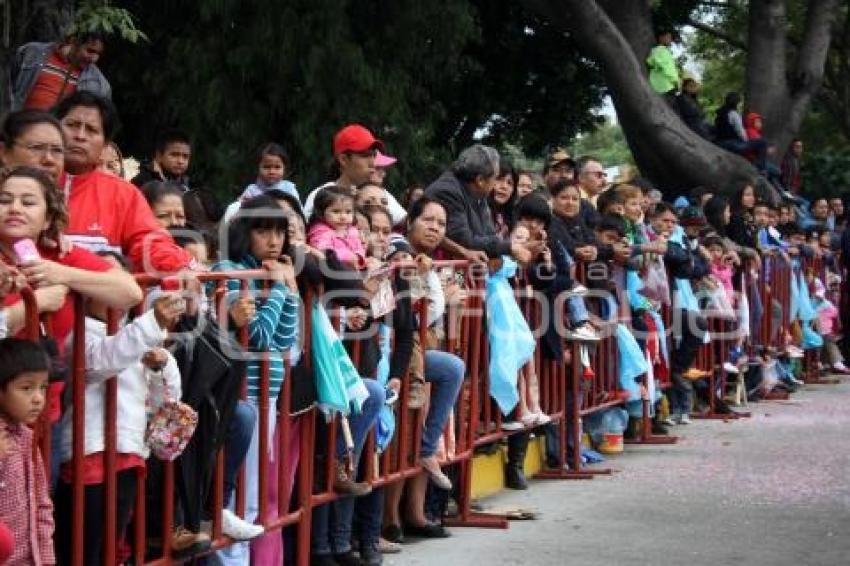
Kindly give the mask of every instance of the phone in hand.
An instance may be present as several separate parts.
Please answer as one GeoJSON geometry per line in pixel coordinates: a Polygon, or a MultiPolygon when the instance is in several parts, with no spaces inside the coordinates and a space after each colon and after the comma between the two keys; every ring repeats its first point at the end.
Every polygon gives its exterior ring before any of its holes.
{"type": "Polygon", "coordinates": [[[35,244],[32,239],[26,238],[17,241],[13,244],[13,248],[21,264],[25,264],[42,259],[35,244]]]}

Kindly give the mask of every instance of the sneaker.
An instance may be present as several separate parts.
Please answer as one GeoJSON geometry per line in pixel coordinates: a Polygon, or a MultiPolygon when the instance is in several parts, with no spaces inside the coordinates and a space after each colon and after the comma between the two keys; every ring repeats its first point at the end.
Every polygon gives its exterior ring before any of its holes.
{"type": "Polygon", "coordinates": [[[566,331],[566,338],[576,341],[599,341],[600,339],[599,335],[586,323],[570,331],[566,331]]]}
{"type": "Polygon", "coordinates": [[[674,426],[677,424],[677,420],[672,417],[673,416],[669,416],[660,421],[665,425],[670,426],[674,426]]]}
{"type": "Polygon", "coordinates": [[[395,389],[387,387],[385,390],[385,403],[387,406],[391,406],[395,404],[399,397],[399,393],[395,389]]]}
{"type": "Polygon", "coordinates": [[[336,473],[333,485],[333,489],[338,493],[359,497],[367,495],[372,492],[372,487],[369,483],[363,482],[357,482],[352,479],[348,473],[345,466],[342,462],[336,461],[336,473]]]}
{"type": "Polygon", "coordinates": [[[420,462],[423,469],[429,477],[432,482],[439,488],[447,491],[452,489],[452,484],[450,479],[443,473],[436,457],[434,456],[431,456],[422,458],[420,462]]]}
{"type": "Polygon", "coordinates": [[[202,532],[194,533],[181,526],[176,528],[172,537],[172,550],[175,555],[185,556],[202,552],[207,550],[211,545],[211,539],[206,533],[202,532]]]}
{"type": "Polygon", "coordinates": [[[838,362],[834,364],[833,363],[832,370],[833,372],[842,374],[846,374],[850,373],[850,369],[847,368],[843,363],[844,362],[838,362]]]}
{"type": "Polygon", "coordinates": [[[712,374],[710,372],[691,367],[682,374],[682,378],[693,381],[706,378],[712,374]]]}
{"type": "Polygon", "coordinates": [[[250,523],[242,519],[228,509],[222,509],[222,533],[235,541],[247,541],[262,535],[265,531],[263,526],[250,523]]]}
{"type": "Polygon", "coordinates": [[[538,426],[542,426],[550,423],[552,420],[551,416],[542,412],[537,412],[539,413],[534,413],[535,418],[536,416],[535,425],[538,426]]]}
{"type": "Polygon", "coordinates": [[[502,430],[511,432],[515,431],[519,431],[524,429],[526,425],[521,421],[502,421],[501,426],[502,430]]]}
{"type": "Polygon", "coordinates": [[[735,375],[739,374],[739,370],[737,366],[727,361],[728,362],[724,362],[723,366],[722,366],[725,372],[729,374],[735,374],[735,375]]]}
{"type": "Polygon", "coordinates": [[[577,282],[569,291],[569,295],[583,296],[588,293],[588,289],[583,285],[577,282]]]}
{"type": "Polygon", "coordinates": [[[687,414],[683,414],[678,416],[678,423],[682,425],[686,425],[691,423],[691,420],[689,415],[687,414]]]}
{"type": "Polygon", "coordinates": [[[364,562],[356,555],[350,549],[348,552],[336,554],[333,555],[333,559],[336,564],[340,566],[363,566],[364,562]]]}
{"type": "Polygon", "coordinates": [[[423,407],[427,401],[426,391],[424,382],[419,380],[412,380],[409,385],[407,403],[409,409],[419,409],[423,407]]]}
{"type": "Polygon", "coordinates": [[[392,542],[381,537],[378,544],[378,550],[383,554],[397,554],[402,552],[402,545],[397,542],[392,542]]]}

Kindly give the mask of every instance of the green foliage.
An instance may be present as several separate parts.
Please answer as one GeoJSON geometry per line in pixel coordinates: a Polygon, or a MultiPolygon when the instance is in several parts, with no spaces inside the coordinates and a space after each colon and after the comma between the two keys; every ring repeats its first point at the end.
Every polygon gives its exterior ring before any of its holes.
{"type": "Polygon", "coordinates": [[[187,130],[196,142],[191,174],[221,194],[232,194],[256,177],[256,151],[264,142],[279,141],[292,153],[293,179],[304,191],[326,180],[333,133],[346,123],[361,122],[386,141],[388,152],[401,158],[391,170],[388,185],[398,189],[411,182],[429,182],[459,150],[478,139],[494,144],[513,143],[530,153],[541,153],[545,145],[567,141],[594,121],[588,110],[599,103],[603,89],[599,71],[579,55],[569,38],[523,12],[511,0],[399,0],[389,3],[372,0],[191,0],[170,2],[123,0],[119,4],[135,15],[151,42],[119,50],[108,49],[103,63],[125,126],[119,142],[126,154],[148,156],[157,131],[174,126],[187,130]]]}
{"type": "Polygon", "coordinates": [[[628,164],[634,164],[634,160],[626,141],[622,128],[614,122],[606,121],[586,135],[579,137],[573,145],[575,156],[590,155],[596,156],[606,167],[628,164]]]}
{"type": "Polygon", "coordinates": [[[118,36],[131,43],[136,43],[140,40],[148,40],[147,35],[136,26],[133,16],[128,10],[110,6],[108,0],[84,0],[77,10],[74,23],[68,33],[89,33],[96,32],[111,36],[118,36]]]}
{"type": "Polygon", "coordinates": [[[850,191],[850,148],[837,149],[816,152],[806,151],[805,166],[803,170],[803,185],[807,197],[836,196],[850,191]]]}

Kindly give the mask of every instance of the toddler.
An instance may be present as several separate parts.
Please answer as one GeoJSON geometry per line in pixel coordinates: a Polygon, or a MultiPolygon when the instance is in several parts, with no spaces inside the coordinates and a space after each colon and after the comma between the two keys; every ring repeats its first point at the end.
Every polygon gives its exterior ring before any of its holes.
{"type": "Polygon", "coordinates": [[[349,191],[341,187],[330,186],[320,190],[314,201],[314,206],[307,233],[308,244],[321,251],[333,251],[340,262],[358,269],[365,268],[365,248],[359,231],[355,225],[354,208],[354,200],[349,191]]]}

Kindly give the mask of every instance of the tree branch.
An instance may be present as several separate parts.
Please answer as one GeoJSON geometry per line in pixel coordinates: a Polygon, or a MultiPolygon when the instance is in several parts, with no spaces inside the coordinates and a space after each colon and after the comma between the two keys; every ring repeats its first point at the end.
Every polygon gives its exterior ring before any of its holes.
{"type": "Polygon", "coordinates": [[[746,52],[748,49],[746,42],[729,34],[697,20],[690,16],[685,23],[690,26],[696,29],[725,42],[731,46],[746,52]]]}

